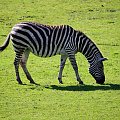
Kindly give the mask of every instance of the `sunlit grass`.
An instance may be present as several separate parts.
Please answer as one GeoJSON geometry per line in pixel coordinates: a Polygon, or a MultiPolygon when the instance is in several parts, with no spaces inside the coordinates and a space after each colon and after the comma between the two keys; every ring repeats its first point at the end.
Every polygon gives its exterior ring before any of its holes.
{"type": "Polygon", "coordinates": [[[76,56],[77,61],[81,77],[85,84],[84,86],[78,85],[75,78],[75,74],[69,61],[67,61],[63,74],[63,85],[59,85],[57,79],[59,68],[60,57],[59,55],[49,58],[43,58],[37,57],[30,53],[30,55],[27,66],[32,76],[36,83],[41,85],[31,85],[27,79],[21,68],[20,69],[20,75],[22,80],[25,85],[18,85],[15,79],[15,75],[13,63],[14,58],[14,54],[13,49],[11,43],[7,49],[4,52],[0,53],[0,119],[3,120],[45,120],[62,120],[60,119],[69,120],[119,120],[120,116],[120,93],[119,95],[120,87],[120,47],[120,33],[119,35],[120,27],[119,28],[120,21],[120,17],[119,0],[104,1],[92,0],[63,0],[48,0],[36,0],[10,0],[12,1],[4,0],[0,0],[0,45],[2,45],[5,40],[7,35],[10,31],[13,25],[22,21],[34,21],[45,24],[54,25],[67,24],[71,25],[75,29],[80,30],[87,34],[97,45],[105,57],[107,57],[109,60],[104,63],[105,69],[106,81],[104,85],[97,85],[94,80],[90,75],[88,71],[89,64],[83,55],[79,53],[76,56]]]}

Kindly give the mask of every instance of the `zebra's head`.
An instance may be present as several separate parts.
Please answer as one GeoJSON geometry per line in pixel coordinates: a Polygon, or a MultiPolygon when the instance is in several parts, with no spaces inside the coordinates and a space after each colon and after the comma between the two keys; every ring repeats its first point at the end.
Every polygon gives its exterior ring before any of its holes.
{"type": "Polygon", "coordinates": [[[91,65],[90,66],[89,71],[92,76],[93,76],[96,81],[96,83],[101,84],[103,84],[105,82],[105,78],[104,71],[103,61],[107,60],[107,58],[101,58],[98,60],[97,61],[95,64],[91,65]]]}

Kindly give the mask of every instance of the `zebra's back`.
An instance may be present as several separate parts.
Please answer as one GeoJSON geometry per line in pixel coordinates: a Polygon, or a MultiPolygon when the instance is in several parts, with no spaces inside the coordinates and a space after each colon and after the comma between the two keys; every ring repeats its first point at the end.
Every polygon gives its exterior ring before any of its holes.
{"type": "Polygon", "coordinates": [[[26,48],[30,49],[30,51],[34,54],[38,56],[45,57],[49,57],[58,54],[62,53],[61,52],[69,41],[70,37],[74,30],[69,26],[68,25],[54,26],[49,26],[35,23],[27,22],[23,22],[25,23],[20,23],[14,26],[11,32],[12,39],[13,45],[16,51],[17,50],[20,48],[26,48]]]}

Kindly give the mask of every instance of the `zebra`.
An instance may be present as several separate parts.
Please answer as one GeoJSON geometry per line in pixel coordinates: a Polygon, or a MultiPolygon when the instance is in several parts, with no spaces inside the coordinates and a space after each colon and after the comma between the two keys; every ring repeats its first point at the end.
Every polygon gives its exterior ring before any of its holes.
{"type": "Polygon", "coordinates": [[[89,38],[82,32],[78,30],[73,29],[71,26],[67,25],[63,25],[55,26],[45,25],[37,23],[31,22],[23,22],[16,24],[8,35],[6,40],[2,46],[0,48],[1,53],[8,45],[11,39],[12,43],[15,53],[14,65],[15,67],[16,79],[17,80],[19,84],[23,84],[20,78],[19,71],[19,66],[20,64],[27,78],[30,82],[31,83],[36,84],[32,78],[26,66],[27,61],[30,53],[31,52],[35,55],[41,57],[49,57],[54,56],[58,54],[61,55],[60,65],[58,77],[59,84],[63,84],[62,77],[63,70],[67,59],[68,58],[75,72],[76,78],[79,84],[83,84],[83,82],[78,72],[78,68],[75,56],[76,53],[80,52],[85,56],[88,61],[90,65],[89,69],[89,73],[91,74],[98,84],[103,84],[105,81],[105,77],[104,70],[103,61],[107,60],[107,58],[104,58],[102,54],[93,41],[89,38]]]}

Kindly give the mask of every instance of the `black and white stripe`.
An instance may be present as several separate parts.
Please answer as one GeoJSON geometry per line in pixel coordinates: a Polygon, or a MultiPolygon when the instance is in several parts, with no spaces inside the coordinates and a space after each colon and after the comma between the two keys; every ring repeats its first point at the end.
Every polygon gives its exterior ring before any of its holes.
{"type": "Polygon", "coordinates": [[[44,57],[48,57],[52,56],[56,54],[59,54],[61,49],[65,46],[69,39],[73,31],[73,29],[68,26],[64,25],[65,26],[57,26],[53,27],[49,26],[39,25],[35,23],[21,23],[14,26],[11,32],[12,37],[13,35],[12,42],[13,40],[13,45],[16,46],[16,41],[19,41],[19,39],[22,39],[22,41],[20,41],[21,47],[23,43],[23,46],[27,44],[27,46],[31,51],[33,53],[38,56],[44,57]]]}
{"type": "Polygon", "coordinates": [[[14,49],[16,53],[15,61],[14,62],[16,74],[16,78],[18,82],[18,83],[22,84],[22,82],[19,75],[19,65],[20,63],[27,77],[30,81],[31,83],[35,83],[34,82],[31,76],[26,67],[27,60],[30,52],[31,52],[36,55],[42,57],[50,57],[60,53],[61,57],[60,69],[58,77],[59,82],[62,83],[62,72],[64,68],[65,64],[67,58],[69,58],[75,72],[77,80],[80,84],[84,84],[83,83],[80,78],[77,65],[75,58],[75,53],[80,52],[84,54],[88,60],[90,64],[90,68],[89,70],[92,76],[96,79],[97,83],[104,83],[105,79],[104,72],[103,63],[101,62],[107,59],[103,57],[99,50],[93,42],[83,33],[79,31],[74,30],[73,28],[67,25],[56,26],[52,26],[44,25],[36,23],[28,22],[24,22],[15,25],[8,36],[6,41],[2,47],[0,47],[0,51],[2,51],[6,48],[9,43],[10,38],[11,38],[14,49]]]}

